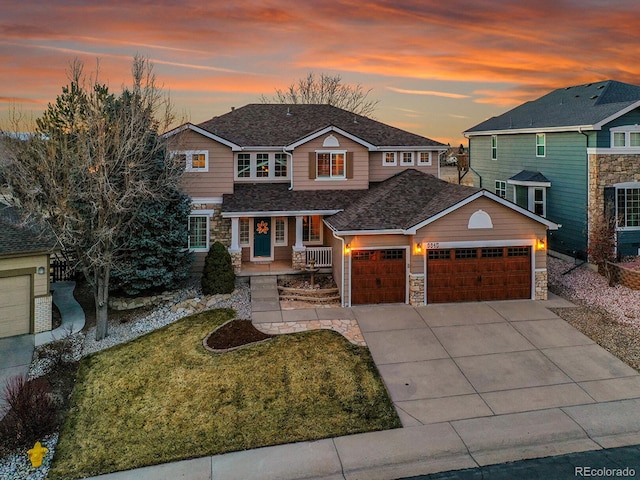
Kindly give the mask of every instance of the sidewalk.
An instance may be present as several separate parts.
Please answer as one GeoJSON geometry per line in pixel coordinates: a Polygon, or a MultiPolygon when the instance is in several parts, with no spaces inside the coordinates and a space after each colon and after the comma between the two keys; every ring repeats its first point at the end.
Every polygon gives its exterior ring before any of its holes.
{"type": "Polygon", "coordinates": [[[67,281],[63,282],[56,282],[51,284],[51,289],[53,292],[53,302],[59,309],[61,316],[61,325],[57,328],[51,331],[42,332],[35,335],[35,345],[39,346],[57,340],[59,340],[72,333],[77,333],[84,327],[86,318],[83,309],[74,298],[73,293],[76,283],[72,281],[67,281]]]}

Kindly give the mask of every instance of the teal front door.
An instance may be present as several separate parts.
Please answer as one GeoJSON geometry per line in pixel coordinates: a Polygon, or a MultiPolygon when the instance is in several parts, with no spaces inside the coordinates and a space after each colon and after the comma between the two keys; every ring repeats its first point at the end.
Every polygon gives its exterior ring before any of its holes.
{"type": "Polygon", "coordinates": [[[260,217],[258,218],[254,218],[254,248],[253,257],[271,257],[271,217],[260,217]]]}

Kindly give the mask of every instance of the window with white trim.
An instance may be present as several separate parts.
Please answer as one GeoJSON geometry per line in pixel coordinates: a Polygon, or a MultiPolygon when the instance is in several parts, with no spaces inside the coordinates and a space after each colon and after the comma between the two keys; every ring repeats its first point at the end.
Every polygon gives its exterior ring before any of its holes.
{"type": "Polygon", "coordinates": [[[208,172],[208,151],[204,150],[191,150],[189,151],[175,151],[171,153],[177,156],[178,160],[185,166],[185,170],[189,172],[208,172]]]}
{"type": "Polygon", "coordinates": [[[207,251],[209,248],[209,214],[205,215],[190,215],[188,218],[189,224],[188,247],[190,250],[197,251],[207,251]]]}
{"type": "Polygon", "coordinates": [[[616,187],[616,201],[617,223],[618,228],[623,229],[633,229],[635,230],[640,228],[640,187],[633,186],[635,187],[616,187]]]}
{"type": "Polygon", "coordinates": [[[382,163],[383,161],[383,166],[396,166],[397,164],[396,152],[383,152],[383,158],[382,163]]]}
{"type": "Polygon", "coordinates": [[[545,157],[546,155],[546,136],[543,132],[543,134],[536,134],[536,157],[545,157]]]}
{"type": "Polygon", "coordinates": [[[288,161],[288,155],[282,152],[273,153],[265,152],[250,153],[244,152],[242,153],[237,153],[235,157],[235,178],[239,180],[243,180],[247,179],[263,181],[271,179],[283,179],[288,178],[289,174],[288,161]]]}
{"type": "Polygon", "coordinates": [[[495,194],[501,198],[506,198],[506,193],[507,185],[506,181],[496,180],[495,183],[495,194]]]}
{"type": "Polygon", "coordinates": [[[492,135],[491,138],[491,159],[493,160],[497,160],[497,135],[492,135]]]}
{"type": "Polygon", "coordinates": [[[286,178],[288,174],[288,155],[284,153],[276,153],[274,157],[274,176],[281,178],[286,178]]]}
{"type": "Polygon", "coordinates": [[[346,155],[344,151],[339,152],[316,152],[316,178],[321,179],[337,179],[335,178],[341,179],[346,178],[346,162],[345,164],[346,155]]]}
{"type": "Polygon", "coordinates": [[[314,215],[310,216],[303,216],[303,243],[316,244],[322,243],[322,217],[319,215],[314,215]]]}
{"type": "Polygon", "coordinates": [[[246,153],[237,153],[237,178],[251,178],[251,159],[250,154],[246,153]]]}
{"type": "Polygon", "coordinates": [[[640,125],[628,125],[626,126],[614,127],[610,129],[611,135],[611,146],[614,148],[636,148],[640,147],[640,125]]]}
{"type": "Polygon", "coordinates": [[[414,159],[413,152],[401,152],[401,165],[406,166],[410,166],[414,165],[414,159]]]}
{"type": "Polygon", "coordinates": [[[275,217],[274,240],[274,244],[280,246],[287,246],[287,217],[275,217]]]}
{"type": "Polygon", "coordinates": [[[250,242],[250,218],[240,218],[239,223],[239,246],[249,246],[250,242]]]}
{"type": "Polygon", "coordinates": [[[418,165],[421,165],[428,166],[432,164],[432,152],[419,152],[417,153],[418,157],[418,165]]]}
{"type": "Polygon", "coordinates": [[[256,178],[268,178],[270,170],[269,167],[269,154],[265,153],[256,153],[256,178]]]}
{"type": "Polygon", "coordinates": [[[546,215],[546,187],[531,187],[530,190],[531,196],[531,200],[530,200],[532,204],[530,210],[540,216],[545,217],[546,215]]]}

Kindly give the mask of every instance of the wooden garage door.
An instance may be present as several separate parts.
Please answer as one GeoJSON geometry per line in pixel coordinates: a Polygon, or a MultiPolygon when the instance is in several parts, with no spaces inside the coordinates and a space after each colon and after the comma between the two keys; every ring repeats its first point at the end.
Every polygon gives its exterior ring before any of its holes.
{"type": "Polygon", "coordinates": [[[30,330],[31,306],[30,308],[31,285],[31,278],[28,274],[20,276],[0,278],[0,337],[6,337],[15,335],[28,334],[30,330]]]}
{"type": "Polygon", "coordinates": [[[382,250],[356,250],[351,253],[351,304],[404,303],[406,296],[406,272],[405,249],[386,249],[382,250]]]}
{"type": "Polygon", "coordinates": [[[427,303],[441,303],[517,299],[531,299],[531,248],[527,246],[520,247],[495,247],[429,250],[427,254],[427,303]]]}

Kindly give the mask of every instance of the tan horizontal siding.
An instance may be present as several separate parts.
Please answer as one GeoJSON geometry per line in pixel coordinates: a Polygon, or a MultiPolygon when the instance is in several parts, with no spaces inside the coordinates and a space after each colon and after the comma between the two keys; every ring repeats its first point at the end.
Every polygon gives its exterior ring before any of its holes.
{"type": "Polygon", "coordinates": [[[369,180],[369,154],[368,149],[353,141],[334,132],[322,136],[296,148],[293,154],[293,162],[294,190],[356,189],[364,189],[368,188],[369,180]],[[309,153],[319,151],[342,151],[353,152],[353,178],[342,180],[318,180],[309,178],[309,153]],[[323,147],[323,142],[330,134],[338,139],[340,147],[323,147]]]}
{"type": "Polygon", "coordinates": [[[209,152],[208,161],[208,172],[185,172],[182,178],[182,186],[187,194],[193,197],[219,197],[226,193],[233,193],[234,175],[234,156],[232,150],[228,147],[195,132],[188,130],[170,139],[170,149],[178,151],[191,150],[205,150],[209,152]]]}

